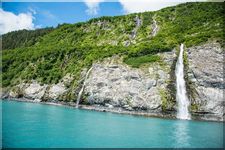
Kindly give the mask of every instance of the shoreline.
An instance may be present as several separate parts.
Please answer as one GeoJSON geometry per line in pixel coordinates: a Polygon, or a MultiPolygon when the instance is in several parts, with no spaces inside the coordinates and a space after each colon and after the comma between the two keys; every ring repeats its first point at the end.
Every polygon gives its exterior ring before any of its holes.
{"type": "MultiPolygon", "coordinates": [[[[173,120],[182,120],[176,118],[175,114],[171,113],[165,114],[158,112],[159,113],[155,112],[137,111],[129,111],[124,109],[120,107],[115,107],[111,108],[99,105],[84,105],[80,104],[78,108],[76,108],[76,103],[74,102],[58,102],[60,101],[54,102],[43,102],[35,101],[30,99],[22,98],[17,99],[13,98],[14,99],[0,99],[3,101],[11,101],[24,102],[41,104],[46,105],[60,106],[74,108],[72,109],[77,109],[102,112],[107,112],[124,115],[129,115],[136,116],[153,118],[157,118],[173,120]]],[[[197,116],[191,116],[193,117],[189,120],[185,120],[188,121],[197,121],[214,122],[219,122],[224,123],[224,120],[212,119],[204,118],[198,116],[200,115],[195,115],[197,116]]]]}

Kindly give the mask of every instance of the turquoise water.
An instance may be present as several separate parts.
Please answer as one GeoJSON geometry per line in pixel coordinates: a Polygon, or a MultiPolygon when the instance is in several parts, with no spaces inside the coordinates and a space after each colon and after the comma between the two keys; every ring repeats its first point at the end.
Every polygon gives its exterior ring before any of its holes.
{"type": "Polygon", "coordinates": [[[2,101],[3,116],[3,148],[17,148],[28,147],[33,148],[37,147],[48,148],[54,148],[58,147],[63,148],[79,147],[92,148],[151,148],[163,147],[167,148],[176,147],[188,147],[197,148],[195,147],[219,148],[223,146],[223,124],[216,122],[185,121],[179,120],[172,120],[153,118],[140,117],[127,115],[122,115],[110,113],[82,110],[64,107],[29,103],[10,101],[2,101]]]}

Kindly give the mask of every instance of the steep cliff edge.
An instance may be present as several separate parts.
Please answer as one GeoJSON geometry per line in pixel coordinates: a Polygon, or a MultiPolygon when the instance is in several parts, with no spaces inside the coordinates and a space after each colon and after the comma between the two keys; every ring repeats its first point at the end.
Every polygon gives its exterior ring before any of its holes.
{"type": "MultiPolygon", "coordinates": [[[[130,111],[144,111],[154,113],[158,113],[161,117],[163,111],[174,110],[175,102],[167,98],[171,98],[170,94],[167,88],[171,79],[170,74],[172,65],[176,57],[175,51],[162,53],[157,54],[162,60],[158,62],[148,63],[138,68],[133,68],[125,64],[120,56],[115,56],[107,58],[102,61],[94,63],[90,74],[85,82],[86,82],[83,95],[82,93],[80,104],[88,105],[97,105],[111,108],[115,107],[130,111]]],[[[46,84],[41,84],[34,80],[29,83],[22,83],[9,89],[8,93],[3,94],[3,98],[25,98],[33,100],[36,102],[42,101],[57,102],[61,101],[66,94],[68,94],[69,88],[73,77],[66,75],[59,83],[50,85],[46,84]]],[[[74,100],[75,102],[78,95],[79,88],[77,90],[72,92],[75,96],[74,100]]],[[[84,69],[81,75],[81,81],[87,71],[84,69]]],[[[80,88],[83,82],[80,82],[80,88]]]]}
{"type": "MultiPolygon", "coordinates": [[[[92,69],[85,83],[84,91],[80,100],[80,104],[99,107],[103,107],[106,109],[118,109],[128,111],[152,113],[156,116],[166,116],[175,117],[177,108],[177,104],[172,91],[171,86],[175,84],[174,77],[174,62],[176,62],[177,57],[175,49],[174,51],[156,54],[162,59],[158,62],[148,63],[138,68],[133,68],[123,63],[123,59],[119,56],[115,56],[107,58],[102,61],[97,62],[92,65],[92,69]]],[[[222,121],[224,114],[223,110],[224,106],[223,93],[224,88],[223,79],[223,52],[224,52],[219,43],[214,42],[210,42],[199,46],[190,47],[186,49],[186,77],[189,99],[191,103],[190,110],[193,119],[214,120],[218,120],[222,121]]],[[[8,96],[10,98],[25,98],[32,99],[37,102],[42,101],[59,102],[68,92],[73,76],[67,75],[58,84],[48,85],[42,85],[34,81],[30,83],[23,83],[10,89],[8,96]]],[[[79,88],[71,93],[75,94],[74,102],[78,94],[79,88]]],[[[81,76],[82,79],[87,71],[88,70],[84,70],[81,76]]],[[[83,85],[81,81],[79,85],[83,85]]]]}
{"type": "Polygon", "coordinates": [[[224,55],[224,50],[219,43],[215,42],[212,42],[199,46],[192,47],[187,49],[188,67],[188,72],[187,72],[189,83],[188,82],[190,89],[189,96],[192,102],[192,112],[196,114],[205,114],[201,116],[203,117],[212,118],[222,120],[224,115],[224,110],[225,102],[223,98],[224,85],[223,76],[224,76],[223,71],[224,59],[223,61],[224,55]]]}
{"type": "Polygon", "coordinates": [[[115,107],[120,107],[130,111],[135,110],[144,110],[154,112],[161,112],[165,104],[162,100],[161,93],[167,91],[168,83],[170,79],[170,67],[173,60],[175,56],[175,51],[161,54],[157,54],[162,58],[162,62],[157,62],[146,65],[138,69],[132,68],[122,63],[117,57],[106,60],[100,63],[94,64],[92,71],[87,81],[85,92],[85,102],[91,105],[94,104],[99,104],[104,106],[115,107]]]}

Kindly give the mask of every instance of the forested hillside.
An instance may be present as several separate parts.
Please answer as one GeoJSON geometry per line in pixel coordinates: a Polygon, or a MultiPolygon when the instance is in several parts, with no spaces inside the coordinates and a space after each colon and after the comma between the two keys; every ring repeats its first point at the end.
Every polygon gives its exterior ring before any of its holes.
{"type": "Polygon", "coordinates": [[[39,82],[48,84],[57,83],[68,73],[74,76],[73,84],[71,86],[76,87],[80,78],[80,74],[83,68],[88,68],[92,63],[114,55],[118,55],[122,57],[125,63],[134,67],[138,67],[145,63],[161,60],[156,54],[160,52],[170,51],[181,43],[185,43],[187,47],[200,44],[213,39],[222,43],[224,39],[224,3],[187,3],[172,7],[167,8],[157,11],[132,14],[123,16],[107,17],[92,19],[87,22],[83,22],[74,24],[63,24],[53,29],[49,28],[32,31],[25,30],[13,32],[3,35],[3,40],[2,75],[2,83],[3,87],[18,85],[21,81],[26,82],[34,79],[39,82]],[[157,24],[158,28],[157,34],[153,33],[154,24],[157,24]]]}
{"type": "Polygon", "coordinates": [[[4,44],[3,43],[2,48],[3,50],[8,49],[13,49],[21,47],[28,47],[33,45],[38,42],[39,39],[46,34],[53,30],[53,28],[45,28],[41,29],[37,29],[32,31],[23,29],[25,30],[14,31],[7,34],[4,34],[2,37],[2,41],[4,44]]]}

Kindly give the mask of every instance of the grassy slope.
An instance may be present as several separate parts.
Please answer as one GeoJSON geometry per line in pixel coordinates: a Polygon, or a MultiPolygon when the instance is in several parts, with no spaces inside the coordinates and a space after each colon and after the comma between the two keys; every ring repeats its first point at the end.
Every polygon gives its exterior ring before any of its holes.
{"type": "MultiPolygon", "coordinates": [[[[2,83],[3,87],[16,85],[21,81],[28,81],[34,79],[44,83],[57,83],[62,77],[68,73],[74,74],[75,78],[71,88],[76,88],[80,73],[83,67],[89,67],[94,61],[117,54],[125,57],[124,61],[132,66],[137,67],[143,63],[159,60],[153,55],[159,52],[168,51],[183,41],[187,47],[205,42],[210,39],[224,39],[223,34],[223,18],[224,11],[222,3],[188,3],[179,5],[176,7],[170,7],[154,12],[149,12],[113,17],[105,17],[94,19],[84,23],[70,24],[64,24],[59,26],[52,31],[38,38],[33,45],[24,44],[24,46],[6,50],[3,51],[2,78],[3,79],[2,83]],[[135,26],[134,18],[138,15],[143,21],[142,26],[138,29],[136,38],[131,40],[130,37],[131,33],[135,26]],[[160,27],[158,34],[154,38],[150,36],[151,30],[152,18],[154,15],[160,27]],[[126,47],[122,44],[126,41],[131,41],[131,45],[126,47]]],[[[8,41],[12,43],[15,41],[8,41]]]]}

